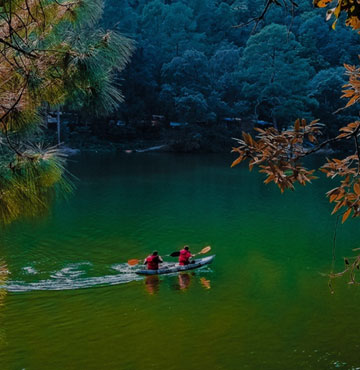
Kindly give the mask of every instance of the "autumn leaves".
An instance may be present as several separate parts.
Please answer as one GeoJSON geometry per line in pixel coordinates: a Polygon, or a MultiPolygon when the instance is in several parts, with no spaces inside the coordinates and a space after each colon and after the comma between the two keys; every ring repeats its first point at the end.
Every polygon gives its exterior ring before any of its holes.
{"type": "Polygon", "coordinates": [[[321,171],[326,173],[327,177],[334,178],[338,176],[343,178],[339,186],[331,190],[326,194],[329,198],[330,203],[335,202],[336,204],[332,212],[332,215],[344,207],[345,211],[342,217],[342,222],[345,222],[353,211],[353,217],[360,217],[360,159],[358,138],[360,126],[360,122],[356,121],[340,129],[342,133],[336,137],[339,139],[349,139],[353,137],[355,148],[355,154],[349,156],[342,160],[336,159],[328,159],[326,164],[322,166],[321,171]]]}
{"type": "Polygon", "coordinates": [[[257,140],[247,133],[243,133],[243,139],[237,139],[239,146],[232,150],[240,156],[232,163],[233,167],[245,160],[249,160],[249,167],[251,171],[254,165],[259,165],[259,171],[267,176],[263,183],[274,182],[283,193],[286,189],[293,189],[296,182],[304,186],[316,178],[314,174],[315,170],[309,170],[304,167],[301,161],[303,157],[316,152],[328,143],[340,140],[348,140],[352,138],[355,146],[355,153],[343,159],[330,159],[319,169],[332,179],[338,176],[342,178],[340,185],[326,193],[330,203],[336,202],[332,215],[343,208],[345,210],[342,217],[342,223],[352,214],[354,218],[360,216],[360,158],[358,138],[360,127],[360,121],[353,122],[340,129],[341,133],[336,137],[325,141],[311,149],[306,149],[306,142],[317,143],[317,138],[321,133],[321,124],[316,121],[308,123],[304,120],[297,119],[293,128],[280,132],[273,128],[264,130],[256,128],[259,133],[257,140]]]}
{"type": "Polygon", "coordinates": [[[274,128],[270,128],[265,130],[257,128],[258,133],[258,140],[252,138],[251,134],[243,133],[243,139],[237,139],[239,147],[233,148],[233,152],[239,153],[239,157],[232,163],[232,167],[238,164],[244,160],[249,159],[249,166],[250,170],[257,164],[260,168],[260,172],[268,175],[264,182],[266,184],[273,182],[279,187],[282,193],[287,189],[294,189],[294,184],[297,182],[303,185],[316,178],[313,174],[315,170],[307,170],[301,163],[300,159],[306,155],[310,151],[303,146],[307,142],[317,142],[316,136],[321,133],[320,129],[321,125],[316,121],[308,123],[304,120],[297,119],[293,128],[280,132],[274,128]]]}
{"type": "MultiPolygon", "coordinates": [[[[332,8],[327,11],[326,20],[330,20],[333,15],[336,19],[332,26],[335,30],[336,23],[342,11],[347,13],[347,18],[345,22],[347,26],[349,26],[356,30],[360,29],[360,22],[359,18],[360,14],[360,3],[356,0],[338,0],[336,7],[332,8]]],[[[314,6],[317,7],[322,8],[327,6],[333,2],[333,0],[314,0],[314,6]]]]}
{"type": "MultiPolygon", "coordinates": [[[[240,156],[232,163],[232,167],[245,160],[249,160],[249,170],[256,164],[260,168],[259,172],[263,173],[267,176],[264,182],[266,184],[273,182],[279,187],[282,193],[287,189],[293,189],[296,182],[304,186],[316,178],[314,174],[315,170],[307,170],[302,163],[302,158],[317,151],[329,143],[348,139],[354,146],[354,153],[343,159],[330,159],[319,169],[332,179],[336,177],[341,177],[340,185],[326,193],[330,203],[335,203],[332,215],[342,209],[342,222],[346,221],[352,213],[353,218],[360,216],[360,152],[358,138],[360,130],[360,121],[355,121],[341,128],[339,135],[324,141],[318,144],[318,138],[321,133],[321,124],[316,120],[308,123],[303,119],[297,119],[293,128],[282,131],[271,128],[264,130],[256,128],[259,134],[255,140],[249,133],[243,133],[243,139],[237,139],[239,146],[232,150],[240,156]],[[312,148],[308,149],[310,143],[312,148]]],[[[348,16],[346,23],[354,29],[360,29],[360,3],[356,0],[338,0],[337,6],[328,11],[328,20],[333,15],[338,18],[342,11],[347,12],[348,16]]],[[[346,105],[343,109],[351,106],[360,100],[360,68],[345,64],[346,73],[350,82],[344,86],[342,98],[349,99],[346,105]]],[[[319,7],[325,7],[330,4],[332,0],[314,0],[314,6],[319,7]]]]}

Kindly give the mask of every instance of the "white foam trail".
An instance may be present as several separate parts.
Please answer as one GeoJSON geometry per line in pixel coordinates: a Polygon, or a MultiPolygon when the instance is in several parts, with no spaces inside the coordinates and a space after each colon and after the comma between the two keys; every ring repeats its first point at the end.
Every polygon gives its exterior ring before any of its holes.
{"type": "Polygon", "coordinates": [[[112,269],[122,273],[132,273],[137,270],[139,269],[138,265],[134,266],[131,266],[126,263],[123,263],[119,264],[114,264],[110,266],[112,269]]]}
{"type": "Polygon", "coordinates": [[[59,271],[53,272],[50,276],[55,279],[62,279],[75,278],[85,274],[85,271],[81,270],[79,270],[80,267],[85,266],[91,265],[91,263],[89,262],[81,262],[79,263],[74,263],[70,264],[63,268],[59,271]]]}
{"type": "Polygon", "coordinates": [[[22,270],[28,274],[32,274],[31,275],[37,274],[37,270],[34,267],[30,266],[25,266],[27,267],[23,267],[22,270]]]}
{"type": "Polygon", "coordinates": [[[121,284],[143,279],[143,277],[128,273],[130,274],[108,275],[98,277],[80,278],[74,280],[72,279],[55,279],[41,280],[35,283],[25,283],[21,281],[9,281],[4,285],[0,287],[10,292],[23,292],[47,290],[71,290],[104,286],[108,286],[121,284]]]}
{"type": "MultiPolygon", "coordinates": [[[[29,283],[18,280],[8,280],[4,285],[0,285],[0,289],[4,289],[10,292],[50,291],[72,290],[97,287],[123,284],[144,279],[145,278],[134,273],[139,269],[139,266],[129,266],[127,263],[110,265],[112,269],[117,271],[120,273],[113,275],[108,275],[93,277],[79,277],[86,272],[82,270],[78,270],[78,268],[84,265],[91,265],[91,262],[83,262],[70,264],[60,270],[53,273],[50,279],[39,280],[38,282],[29,283]]],[[[203,266],[206,268],[201,268],[196,271],[195,270],[191,273],[202,272],[212,272],[211,268],[203,266]]],[[[35,269],[30,266],[22,268],[29,273],[38,273],[35,269]]],[[[179,272],[173,272],[175,273],[167,274],[167,276],[176,276],[179,272]]]]}

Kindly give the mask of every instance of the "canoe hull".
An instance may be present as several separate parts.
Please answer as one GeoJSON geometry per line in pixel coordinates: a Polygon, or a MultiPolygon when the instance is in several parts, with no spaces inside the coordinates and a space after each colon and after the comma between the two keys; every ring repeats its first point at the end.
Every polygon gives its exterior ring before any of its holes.
{"type": "Polygon", "coordinates": [[[195,262],[184,266],[180,266],[179,264],[171,264],[160,269],[156,270],[146,270],[148,269],[140,270],[136,271],[136,274],[143,275],[158,275],[167,274],[185,271],[196,269],[206,265],[211,264],[213,260],[215,257],[215,255],[212,255],[212,256],[196,259],[195,262]]]}

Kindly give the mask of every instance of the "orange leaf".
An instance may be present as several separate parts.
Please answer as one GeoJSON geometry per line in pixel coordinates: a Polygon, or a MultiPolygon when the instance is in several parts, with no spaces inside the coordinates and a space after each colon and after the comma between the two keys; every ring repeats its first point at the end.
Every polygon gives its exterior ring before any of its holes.
{"type": "Polygon", "coordinates": [[[359,183],[355,183],[354,186],[354,190],[357,195],[360,195],[360,184],[359,183]]]}
{"type": "Polygon", "coordinates": [[[349,216],[352,210],[350,207],[343,215],[342,219],[342,223],[344,223],[349,216]]]}
{"type": "Polygon", "coordinates": [[[335,200],[338,201],[340,201],[344,196],[344,192],[343,191],[339,194],[338,194],[335,200]]]}
{"type": "Polygon", "coordinates": [[[343,90],[343,96],[342,94],[341,98],[347,97],[349,98],[353,96],[354,94],[354,90],[343,90]]]}
{"type": "Polygon", "coordinates": [[[352,97],[346,105],[345,108],[346,108],[352,105],[358,100],[359,96],[357,95],[356,95],[352,97]]]}
{"type": "Polygon", "coordinates": [[[319,7],[320,8],[325,7],[330,3],[331,3],[332,0],[314,0],[314,5],[315,7],[319,7]]]}
{"type": "Polygon", "coordinates": [[[341,203],[339,201],[334,208],[331,214],[332,215],[338,211],[341,207],[341,203]]]}
{"type": "Polygon", "coordinates": [[[343,133],[339,135],[336,137],[338,139],[349,136],[349,134],[347,133],[343,133]]]}
{"type": "Polygon", "coordinates": [[[231,165],[231,168],[235,166],[240,163],[243,159],[243,156],[238,157],[236,160],[235,159],[231,165]]]}
{"type": "Polygon", "coordinates": [[[267,184],[274,180],[274,176],[272,175],[271,175],[265,179],[264,182],[266,184],[267,184]]]}
{"type": "Polygon", "coordinates": [[[309,134],[308,137],[310,141],[310,142],[314,143],[316,141],[315,137],[311,134],[309,134]]]}
{"type": "Polygon", "coordinates": [[[297,119],[295,122],[294,129],[295,131],[299,131],[300,127],[300,119],[297,119]]]}

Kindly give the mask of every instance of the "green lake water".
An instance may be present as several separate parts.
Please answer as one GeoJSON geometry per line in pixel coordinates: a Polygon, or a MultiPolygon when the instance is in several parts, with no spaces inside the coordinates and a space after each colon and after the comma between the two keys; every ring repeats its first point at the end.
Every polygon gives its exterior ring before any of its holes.
{"type": "MultiPolygon", "coordinates": [[[[231,156],[213,155],[126,154],[71,157],[69,168],[78,179],[76,192],[68,201],[58,201],[51,214],[39,220],[19,223],[2,232],[0,239],[0,275],[6,288],[0,289],[0,370],[85,369],[321,369],[360,369],[359,317],[360,313],[360,287],[348,284],[346,279],[334,281],[334,295],[329,292],[326,278],[319,273],[330,272],[332,260],[332,240],[336,216],[330,216],[331,207],[323,194],[332,186],[326,179],[317,180],[313,185],[282,195],[274,185],[264,186],[261,174],[248,172],[244,165],[230,170],[231,156]],[[137,275],[124,263],[130,258],[143,258],[155,248],[163,255],[177,250],[188,243],[194,253],[209,244],[217,258],[211,266],[191,273],[146,279],[137,275]]],[[[336,254],[336,271],[343,268],[342,256],[352,256],[351,249],[359,247],[359,221],[352,220],[338,227],[336,254]]]]}

